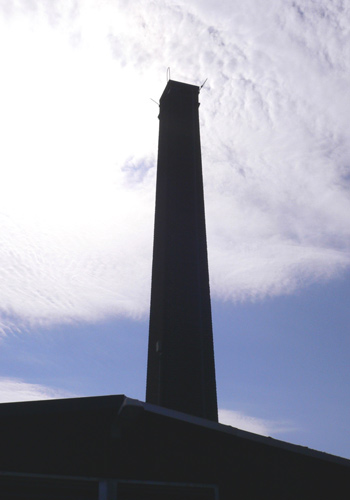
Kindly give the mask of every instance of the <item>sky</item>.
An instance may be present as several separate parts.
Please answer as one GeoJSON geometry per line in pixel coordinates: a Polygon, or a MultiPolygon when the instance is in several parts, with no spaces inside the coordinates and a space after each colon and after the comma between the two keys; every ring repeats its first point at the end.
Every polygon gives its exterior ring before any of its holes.
{"type": "Polygon", "coordinates": [[[200,117],[210,279],[220,422],[350,459],[350,335],[350,196],[350,3],[340,0],[147,0],[0,0],[0,226],[0,402],[112,394],[123,394],[144,401],[145,391],[158,129],[158,104],[168,78],[200,86],[205,82],[200,94],[200,117]]]}

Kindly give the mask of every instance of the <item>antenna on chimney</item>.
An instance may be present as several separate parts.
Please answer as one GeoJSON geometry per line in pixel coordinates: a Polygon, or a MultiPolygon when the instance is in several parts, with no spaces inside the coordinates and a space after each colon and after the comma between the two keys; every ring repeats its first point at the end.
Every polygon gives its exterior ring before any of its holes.
{"type": "Polygon", "coordinates": [[[200,85],[200,90],[203,88],[208,79],[207,77],[201,86],[200,85]]]}

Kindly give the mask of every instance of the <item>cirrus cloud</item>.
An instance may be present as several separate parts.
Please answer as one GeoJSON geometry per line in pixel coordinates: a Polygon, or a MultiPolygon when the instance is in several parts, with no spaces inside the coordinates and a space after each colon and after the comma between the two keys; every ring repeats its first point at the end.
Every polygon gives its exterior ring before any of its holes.
{"type": "Polygon", "coordinates": [[[73,394],[58,389],[54,389],[40,384],[33,384],[25,382],[19,379],[6,377],[0,377],[0,403],[42,400],[73,397],[73,394]]]}
{"type": "Polygon", "coordinates": [[[274,436],[280,433],[290,432],[296,429],[290,423],[273,421],[247,415],[240,411],[223,409],[219,409],[218,412],[220,423],[253,433],[265,436],[274,436]]]}
{"type": "Polygon", "coordinates": [[[114,2],[79,1],[51,2],[37,0],[31,3],[15,1],[0,5],[2,78],[0,130],[4,141],[0,153],[2,180],[0,184],[1,262],[0,291],[3,331],[17,325],[101,319],[113,315],[141,316],[148,311],[151,264],[157,129],[157,107],[149,98],[157,99],[164,86],[165,68],[171,66],[171,78],[198,84],[209,78],[201,93],[201,125],[212,296],[227,300],[247,300],[288,293],[311,282],[334,278],[349,265],[349,190],[350,140],[347,122],[350,111],[350,44],[347,34],[350,17],[350,9],[337,1],[279,1],[263,5],[258,0],[222,2],[222,9],[213,9],[213,2],[154,1],[114,2]]]}

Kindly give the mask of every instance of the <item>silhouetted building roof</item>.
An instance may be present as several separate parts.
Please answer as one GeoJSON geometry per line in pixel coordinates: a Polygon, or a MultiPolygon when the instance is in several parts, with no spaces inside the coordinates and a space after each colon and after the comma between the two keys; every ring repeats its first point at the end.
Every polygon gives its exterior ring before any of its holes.
{"type": "MultiPolygon", "coordinates": [[[[158,498],[188,498],[250,499],[263,498],[303,499],[324,498],[348,499],[350,492],[350,461],[269,438],[260,436],[211,421],[120,396],[100,397],[4,404],[0,405],[1,444],[0,451],[0,498],[4,499],[6,490],[21,493],[35,489],[50,492],[50,486],[58,494],[47,498],[69,499],[102,498],[119,499],[158,498]],[[61,492],[80,491],[81,496],[58,496],[61,492]],[[102,496],[109,489],[111,496],[102,496]],[[140,498],[140,491],[149,495],[140,498]]],[[[13,496],[7,498],[27,498],[13,496]]]]}

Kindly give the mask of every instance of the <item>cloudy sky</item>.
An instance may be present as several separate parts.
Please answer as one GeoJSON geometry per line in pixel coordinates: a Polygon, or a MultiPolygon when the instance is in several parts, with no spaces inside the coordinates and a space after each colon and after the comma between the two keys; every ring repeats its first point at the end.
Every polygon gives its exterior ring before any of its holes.
{"type": "Polygon", "coordinates": [[[200,85],[207,79],[200,95],[201,132],[220,421],[252,431],[350,458],[350,368],[350,300],[350,127],[350,4],[344,0],[266,0],[0,0],[0,263],[0,401],[122,393],[144,400],[145,386],[158,127],[158,101],[166,83],[168,66],[172,79],[200,85]]]}

